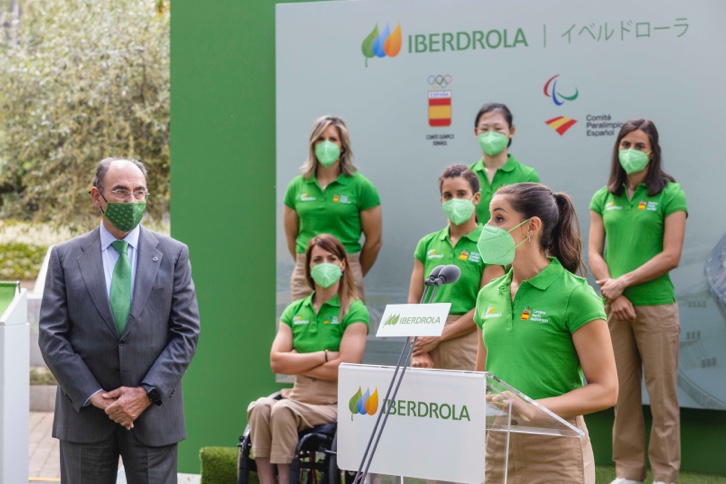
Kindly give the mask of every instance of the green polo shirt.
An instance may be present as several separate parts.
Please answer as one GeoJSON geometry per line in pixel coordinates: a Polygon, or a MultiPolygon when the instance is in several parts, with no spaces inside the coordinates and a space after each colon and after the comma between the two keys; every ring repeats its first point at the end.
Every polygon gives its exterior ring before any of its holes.
{"type": "Polygon", "coordinates": [[[487,349],[486,370],[492,373],[534,399],[544,398],[562,395],[583,385],[582,372],[579,360],[571,334],[592,320],[606,320],[602,301],[583,277],[576,276],[563,268],[556,258],[550,258],[551,263],[533,278],[522,282],[513,302],[510,295],[512,271],[486,285],[479,293],[474,318],[475,323],[482,329],[484,342],[487,349]]]}
{"type": "Polygon", "coordinates": [[[312,304],[314,293],[307,297],[296,301],[286,308],[281,317],[281,322],[291,327],[293,334],[293,348],[300,353],[307,353],[325,350],[339,351],[341,339],[348,326],[354,323],[362,322],[368,326],[369,322],[369,313],[362,301],[356,300],[351,303],[350,308],[343,320],[339,320],[340,304],[338,295],[322,305],[317,315],[312,304]]]}
{"type": "Polygon", "coordinates": [[[360,239],[362,231],[360,217],[360,212],[379,205],[380,201],[376,188],[368,179],[359,173],[349,176],[342,174],[323,190],[314,175],[306,179],[300,175],[293,179],[286,190],[284,204],[296,211],[299,218],[299,232],[296,241],[296,253],[304,253],[310,239],[319,234],[327,233],[335,236],[342,242],[348,254],[359,252],[361,248],[360,239]]]}
{"type": "Polygon", "coordinates": [[[522,164],[509,153],[507,162],[496,171],[491,184],[490,183],[482,161],[481,159],[469,168],[479,176],[481,190],[481,198],[476,210],[478,222],[485,225],[490,219],[489,206],[494,193],[503,186],[524,182],[534,182],[539,183],[540,179],[535,169],[522,164]]]}
{"type": "MultiPolygon", "coordinates": [[[[687,211],[686,198],[679,183],[669,182],[659,194],[648,197],[648,190],[645,184],[641,184],[635,189],[632,199],[628,200],[626,189],[621,196],[612,195],[605,186],[595,193],[590,204],[590,209],[602,217],[606,235],[606,245],[604,257],[612,278],[616,278],[638,268],[663,251],[663,241],[666,216],[678,211],[687,211]]],[[[638,306],[669,304],[676,300],[674,287],[668,273],[656,279],[626,288],[623,293],[632,304],[638,306]]]]}
{"type": "Polygon", "coordinates": [[[477,242],[482,230],[481,226],[459,239],[455,247],[451,243],[449,235],[449,226],[440,231],[432,233],[424,237],[419,241],[414,254],[415,258],[424,264],[424,277],[427,278],[432,269],[437,266],[455,264],[461,271],[461,276],[455,283],[440,286],[437,291],[433,302],[448,302],[452,304],[449,314],[456,315],[463,315],[475,307],[477,294],[486,265],[481,259],[477,246],[477,242]]]}

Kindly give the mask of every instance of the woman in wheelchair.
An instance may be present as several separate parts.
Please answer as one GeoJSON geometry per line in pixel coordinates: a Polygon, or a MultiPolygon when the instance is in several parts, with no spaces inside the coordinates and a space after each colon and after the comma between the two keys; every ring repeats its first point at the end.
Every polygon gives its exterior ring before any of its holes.
{"type": "Polygon", "coordinates": [[[328,233],[311,238],[305,254],[305,269],[307,282],[314,291],[310,296],[294,302],[284,310],[270,354],[271,369],[276,373],[297,376],[293,388],[283,390],[281,401],[265,397],[253,401],[248,408],[248,420],[250,427],[252,446],[259,478],[261,484],[275,484],[275,464],[280,484],[289,482],[290,466],[297,444],[299,431],[337,420],[337,389],[338,367],[341,363],[360,363],[364,351],[369,320],[368,310],[359,298],[344,248],[338,239],[328,233]]]}

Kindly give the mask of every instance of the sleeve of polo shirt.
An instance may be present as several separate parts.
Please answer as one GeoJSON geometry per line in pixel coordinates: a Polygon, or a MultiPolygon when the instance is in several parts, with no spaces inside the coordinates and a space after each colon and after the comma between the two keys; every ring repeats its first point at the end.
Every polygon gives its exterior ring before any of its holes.
{"type": "Polygon", "coordinates": [[[485,300],[486,296],[484,293],[486,286],[480,290],[477,297],[477,299],[473,319],[477,327],[483,330],[482,312],[486,310],[485,308],[487,305],[485,300]]]}
{"type": "Polygon", "coordinates": [[[280,320],[283,323],[291,327],[292,329],[293,323],[293,319],[295,315],[297,306],[294,302],[288,306],[281,315],[280,320]]]}
{"type": "Polygon", "coordinates": [[[667,216],[678,211],[684,211],[688,213],[685,195],[679,183],[670,182],[663,191],[668,191],[664,206],[664,215],[667,216]]]}
{"type": "Polygon", "coordinates": [[[592,321],[600,319],[606,320],[606,317],[602,300],[587,283],[583,283],[574,289],[570,295],[565,315],[565,322],[570,333],[574,333],[579,328],[592,321]]]}
{"type": "Polygon", "coordinates": [[[359,210],[364,211],[370,208],[381,205],[380,200],[376,187],[365,177],[359,174],[361,182],[359,192],[359,210]]]}
{"type": "Polygon", "coordinates": [[[343,324],[344,332],[350,324],[357,323],[361,322],[369,326],[369,313],[366,307],[361,300],[357,300],[350,304],[349,310],[344,319],[342,323],[343,324]]]}
{"type": "Polygon", "coordinates": [[[606,189],[599,189],[593,196],[590,204],[589,209],[602,216],[603,212],[603,207],[605,199],[606,189]]]}
{"type": "Polygon", "coordinates": [[[297,188],[299,177],[295,177],[289,184],[286,191],[284,199],[284,204],[290,208],[295,209],[295,204],[297,196],[296,190],[297,188]]]}
{"type": "Polygon", "coordinates": [[[533,167],[529,176],[527,180],[526,179],[527,182],[540,183],[540,179],[537,172],[533,167]]]}
{"type": "Polygon", "coordinates": [[[428,242],[428,236],[421,238],[417,245],[414,254],[414,258],[425,264],[426,251],[428,242]]]}

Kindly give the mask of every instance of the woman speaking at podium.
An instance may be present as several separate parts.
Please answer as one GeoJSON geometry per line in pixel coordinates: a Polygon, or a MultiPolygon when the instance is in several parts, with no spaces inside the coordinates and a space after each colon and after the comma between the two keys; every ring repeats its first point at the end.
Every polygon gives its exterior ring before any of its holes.
{"type": "Polygon", "coordinates": [[[476,175],[464,165],[456,164],[447,167],[439,178],[442,208],[448,219],[448,224],[444,229],[427,235],[420,240],[414,253],[414,267],[411,278],[408,300],[410,304],[419,303],[424,290],[424,280],[435,266],[454,264],[461,270],[461,277],[456,283],[439,287],[433,302],[450,302],[452,306],[443,331],[440,337],[420,337],[413,353],[412,367],[474,370],[478,340],[473,316],[478,290],[492,279],[503,274],[502,266],[484,264],[481,259],[476,245],[481,231],[476,219],[475,208],[480,201],[479,181],[476,175]]]}
{"type": "Polygon", "coordinates": [[[357,295],[347,255],[341,243],[332,235],[324,234],[313,237],[308,244],[304,257],[305,279],[313,291],[310,296],[292,303],[283,312],[277,334],[272,345],[270,359],[272,372],[296,376],[294,388],[282,390],[283,398],[279,401],[263,396],[248,406],[248,420],[250,427],[252,447],[261,484],[272,484],[276,483],[273,466],[277,465],[279,483],[289,483],[290,466],[298,440],[298,431],[337,420],[337,389],[338,367],[341,363],[360,363],[364,351],[369,320],[368,311],[357,295]]]}
{"type": "Polygon", "coordinates": [[[655,483],[677,482],[680,465],[680,411],[676,392],[680,326],[678,307],[669,271],[678,266],[683,245],[687,210],[685,195],[679,184],[662,169],[661,154],[656,127],[650,120],[635,119],[625,123],[618,134],[612,156],[610,177],[607,185],[594,194],[590,207],[589,263],[606,302],[606,311],[617,364],[620,392],[616,406],[613,433],[613,459],[616,464],[616,484],[641,484],[646,477],[645,428],[642,407],[641,382],[643,370],[653,418],[648,454],[655,483]]]}
{"type": "Polygon", "coordinates": [[[512,113],[506,105],[498,103],[489,103],[482,107],[475,118],[474,131],[482,151],[482,158],[470,167],[477,175],[480,181],[481,191],[481,199],[476,211],[479,223],[485,224],[489,219],[489,204],[495,192],[503,186],[523,182],[540,182],[539,177],[535,169],[518,162],[508,151],[515,133],[512,113]]]}
{"type": "MultiPolygon", "coordinates": [[[[476,369],[490,372],[585,432],[584,439],[511,434],[509,472],[510,482],[543,483],[595,483],[594,460],[583,415],[611,407],[617,399],[617,372],[602,302],[584,278],[574,274],[582,268],[579,228],[574,208],[569,197],[536,183],[521,183],[503,187],[494,195],[490,207],[491,219],[483,228],[478,244],[484,263],[512,265],[506,275],[494,280],[482,289],[478,296],[474,319],[483,338],[479,340],[476,369]],[[588,385],[583,384],[583,373],[588,385]]],[[[487,443],[487,478],[497,482],[494,473],[502,471],[493,467],[490,452],[497,448],[497,432],[489,432],[487,443]]],[[[527,404],[518,405],[515,399],[514,418],[525,421],[535,417],[527,414],[535,406],[527,404]]]]}
{"type": "Polygon", "coordinates": [[[334,116],[323,116],[315,121],[309,139],[308,155],[301,174],[292,180],[285,194],[283,215],[287,246],[296,263],[291,278],[292,300],[300,299],[310,294],[305,275],[304,254],[309,241],[314,236],[323,233],[332,234],[340,240],[345,247],[359,298],[364,299],[363,278],[374,264],[382,243],[382,221],[380,201],[376,188],[366,177],[358,173],[353,161],[348,128],[341,118],[334,116]],[[362,248],[360,242],[361,234],[366,237],[362,248]]]}

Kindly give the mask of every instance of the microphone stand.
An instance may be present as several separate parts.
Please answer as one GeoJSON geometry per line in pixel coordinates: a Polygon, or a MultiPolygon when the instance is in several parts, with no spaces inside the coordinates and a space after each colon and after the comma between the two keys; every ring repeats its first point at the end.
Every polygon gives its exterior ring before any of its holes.
{"type": "MultiPolygon", "coordinates": [[[[397,363],[390,383],[383,401],[382,411],[378,415],[375,424],[360,465],[356,474],[353,484],[362,484],[368,474],[368,471],[378,446],[378,444],[389,415],[388,411],[385,412],[385,416],[381,419],[385,409],[386,403],[395,400],[398,391],[404,376],[413,350],[418,339],[419,338],[415,336],[412,343],[411,336],[407,337],[397,363]],[[400,377],[398,377],[399,369],[401,370],[400,377]]],[[[432,280],[425,281],[424,291],[419,304],[429,304],[433,301],[439,285],[443,282],[437,277],[432,280]],[[429,291],[430,294],[427,302],[424,302],[429,291]]]]}

